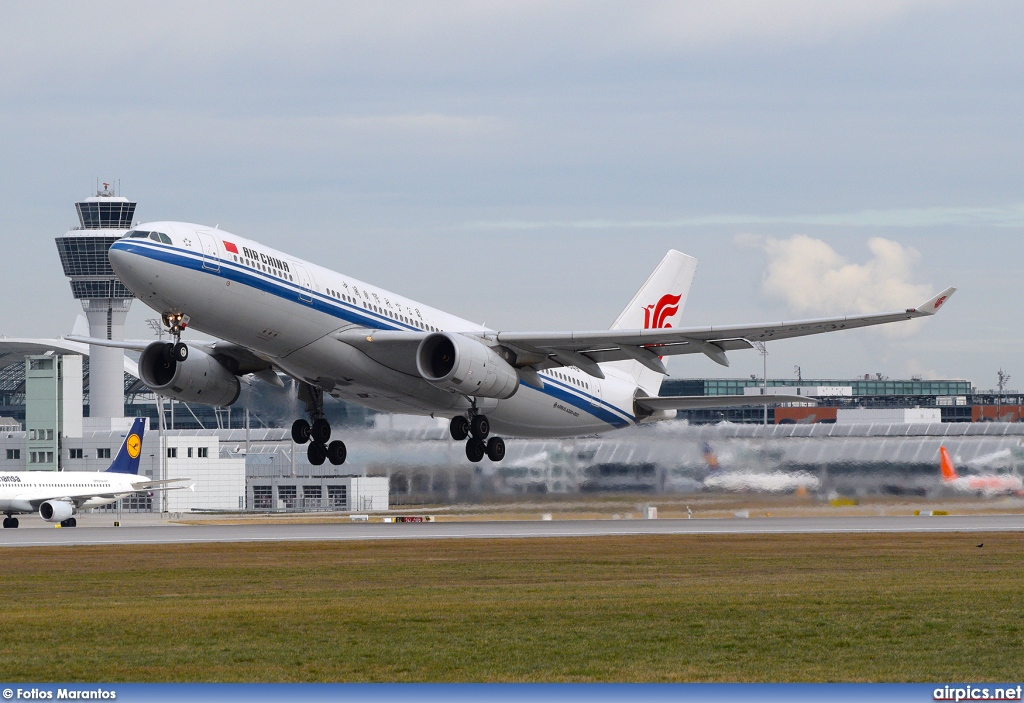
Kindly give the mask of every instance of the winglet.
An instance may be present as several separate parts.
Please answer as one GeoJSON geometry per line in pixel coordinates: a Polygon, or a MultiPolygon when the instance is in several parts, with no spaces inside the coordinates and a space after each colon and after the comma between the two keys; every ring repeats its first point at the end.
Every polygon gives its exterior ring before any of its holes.
{"type": "Polygon", "coordinates": [[[957,288],[950,287],[916,308],[916,312],[926,315],[934,315],[945,302],[956,292],[957,288]]]}

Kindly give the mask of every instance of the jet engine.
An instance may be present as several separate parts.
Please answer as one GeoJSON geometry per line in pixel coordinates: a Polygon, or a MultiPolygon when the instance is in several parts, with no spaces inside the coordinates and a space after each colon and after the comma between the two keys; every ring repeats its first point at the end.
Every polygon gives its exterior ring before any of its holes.
{"type": "Polygon", "coordinates": [[[416,355],[417,368],[421,376],[434,386],[453,392],[478,397],[506,399],[515,394],[519,386],[519,377],[515,369],[491,348],[477,341],[462,335],[443,332],[437,332],[429,335],[420,342],[416,355]]]}
{"type": "Polygon", "coordinates": [[[47,522],[56,523],[61,522],[71,517],[75,511],[74,506],[71,502],[51,500],[42,503],[39,508],[40,517],[47,522]]]}
{"type": "Polygon", "coordinates": [[[186,361],[179,361],[173,358],[170,352],[173,345],[165,342],[153,342],[142,352],[138,364],[140,377],[147,386],[159,395],[186,402],[195,402],[213,406],[228,406],[236,401],[241,391],[239,378],[215,358],[196,348],[191,348],[186,361]]]}

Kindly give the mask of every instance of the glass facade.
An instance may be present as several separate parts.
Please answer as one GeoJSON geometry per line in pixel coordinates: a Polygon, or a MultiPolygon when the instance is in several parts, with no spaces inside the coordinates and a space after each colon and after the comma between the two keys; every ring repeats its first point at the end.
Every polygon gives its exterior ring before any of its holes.
{"type": "Polygon", "coordinates": [[[107,281],[71,281],[70,284],[74,298],[87,300],[100,299],[127,299],[134,298],[133,293],[126,288],[120,280],[109,280],[107,281]]]}
{"type": "MultiPolygon", "coordinates": [[[[829,379],[767,379],[768,387],[786,386],[791,387],[806,386],[837,386],[852,387],[853,396],[933,396],[970,395],[972,391],[971,382],[966,380],[927,380],[829,379]]],[[[749,379],[723,379],[665,380],[661,395],[696,395],[700,396],[743,395],[745,388],[761,388],[763,380],[749,379]]]]}
{"type": "Polygon", "coordinates": [[[107,280],[74,280],[70,282],[74,299],[131,299],[135,297],[117,278],[109,262],[108,253],[110,245],[121,237],[115,236],[73,236],[56,238],[56,244],[65,275],[69,277],[101,277],[107,280]]]}
{"type": "Polygon", "coordinates": [[[120,238],[116,236],[106,236],[102,237],[65,237],[55,238],[62,265],[66,276],[103,276],[114,277],[115,275],[110,265],[107,254],[111,244],[120,238]]]}
{"type": "Polygon", "coordinates": [[[137,203],[114,199],[110,201],[89,201],[76,203],[81,225],[83,229],[130,229],[137,203]]]}

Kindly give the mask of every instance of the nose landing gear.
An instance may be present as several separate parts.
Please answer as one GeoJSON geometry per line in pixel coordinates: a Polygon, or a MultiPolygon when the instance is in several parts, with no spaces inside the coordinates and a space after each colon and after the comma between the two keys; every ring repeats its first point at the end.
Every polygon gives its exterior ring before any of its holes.
{"type": "Polygon", "coordinates": [[[487,440],[490,428],[489,422],[485,416],[474,412],[468,420],[465,416],[455,416],[450,422],[449,431],[453,439],[457,441],[468,440],[466,444],[466,455],[468,460],[474,463],[480,462],[486,455],[491,461],[498,462],[505,457],[505,445],[503,439],[499,437],[492,437],[487,440]]]}
{"type": "Polygon", "coordinates": [[[313,421],[311,425],[307,420],[300,418],[294,422],[291,429],[292,440],[299,445],[308,443],[307,458],[311,465],[319,466],[328,461],[333,465],[343,465],[347,457],[347,448],[342,440],[329,441],[331,436],[331,426],[324,416],[323,409],[323,391],[309,384],[303,384],[299,399],[305,400],[308,411],[313,421]]]}
{"type": "Polygon", "coordinates": [[[174,313],[164,313],[161,318],[163,324],[168,330],[174,339],[174,343],[164,348],[165,361],[183,362],[187,360],[189,353],[187,345],[180,341],[181,334],[188,325],[189,317],[179,312],[174,313]]]}

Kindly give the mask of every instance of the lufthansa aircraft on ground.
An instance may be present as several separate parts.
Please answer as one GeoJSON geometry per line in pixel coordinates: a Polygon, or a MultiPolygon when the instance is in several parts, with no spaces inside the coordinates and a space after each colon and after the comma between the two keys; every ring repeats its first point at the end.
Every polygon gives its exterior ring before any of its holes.
{"type": "Polygon", "coordinates": [[[506,448],[500,434],[524,437],[565,437],[598,433],[674,416],[673,409],[808,401],[798,396],[657,397],[666,371],[661,357],[699,352],[726,366],[728,351],[751,348],[753,343],[900,321],[934,314],[954,291],[951,287],[916,308],[881,314],[768,324],[683,328],[678,324],[698,261],[677,251],[669,252],[607,331],[513,332],[489,329],[410,299],[218,229],[179,222],[154,222],[140,225],[110,246],[109,257],[113,270],[138,299],[160,313],[175,342],[121,342],[71,337],[77,341],[140,350],[140,378],[156,393],[182,401],[224,406],[235,402],[240,392],[239,376],[250,374],[280,387],[279,371],[295,379],[311,422],[298,418],[291,429],[296,443],[309,443],[308,458],[313,465],[345,462],[345,443],[331,440],[331,428],[323,413],[324,393],[380,411],[451,418],[450,433],[457,440],[465,440],[468,460],[502,460],[506,448]],[[183,343],[179,338],[187,325],[224,341],[183,343]]]}
{"type": "Polygon", "coordinates": [[[3,528],[18,528],[19,520],[12,515],[37,512],[43,520],[66,527],[76,527],[76,519],[72,516],[81,510],[105,505],[138,492],[170,489],[169,484],[190,479],[148,480],[138,475],[145,419],[136,418],[119,451],[108,469],[102,472],[31,471],[11,473],[0,473],[0,512],[6,515],[3,528]]]}

